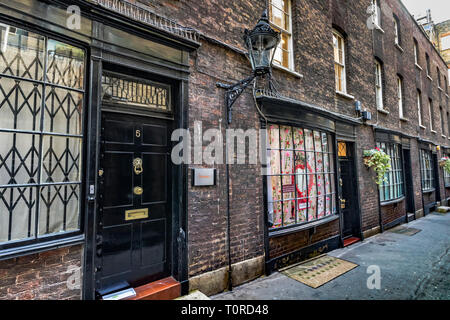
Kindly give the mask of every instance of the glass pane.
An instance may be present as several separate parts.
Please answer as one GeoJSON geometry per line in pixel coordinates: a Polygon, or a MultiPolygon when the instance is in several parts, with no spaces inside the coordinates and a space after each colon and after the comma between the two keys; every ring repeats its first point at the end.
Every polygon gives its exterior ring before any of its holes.
{"type": "Polygon", "coordinates": [[[295,200],[288,200],[290,201],[285,201],[283,202],[284,218],[284,226],[289,225],[295,223],[295,213],[296,215],[295,209],[296,211],[295,204],[295,200]]]}
{"type": "Polygon", "coordinates": [[[305,142],[306,150],[309,151],[314,151],[313,138],[313,134],[311,130],[306,129],[304,130],[305,138],[305,142]]]}
{"type": "Polygon", "coordinates": [[[308,208],[308,221],[311,221],[317,219],[317,201],[316,197],[310,197],[308,200],[309,207],[308,208]]]}
{"type": "Polygon", "coordinates": [[[294,148],[297,150],[304,150],[304,138],[303,129],[294,127],[293,129],[294,141],[294,148]]]}
{"type": "Polygon", "coordinates": [[[0,77],[0,128],[7,129],[15,129],[36,131],[40,130],[41,106],[41,98],[42,86],[31,82],[15,80],[3,77],[0,77]]]}
{"type": "Polygon", "coordinates": [[[79,229],[79,195],[80,189],[79,185],[57,185],[55,186],[50,186],[42,187],[40,195],[39,231],[39,235],[43,235],[69,231],[75,231],[79,229]]]}
{"type": "Polygon", "coordinates": [[[45,41],[44,37],[24,30],[19,28],[13,27],[2,23],[0,26],[0,73],[24,78],[42,81],[43,77],[44,53],[45,41]]]}
{"type": "Polygon", "coordinates": [[[270,148],[278,149],[279,147],[279,127],[276,125],[270,125],[268,131],[269,140],[269,144],[270,148]]]}
{"type": "Polygon", "coordinates": [[[83,98],[83,94],[73,91],[52,87],[48,87],[49,92],[47,93],[44,117],[44,131],[59,133],[81,135],[82,133],[82,120],[83,98]]]}
{"type": "Polygon", "coordinates": [[[85,55],[84,50],[55,40],[48,40],[47,56],[48,55],[47,81],[54,84],[79,89],[84,89],[85,55]]]}
{"type": "Polygon", "coordinates": [[[268,201],[272,202],[280,200],[282,200],[281,195],[281,178],[278,176],[270,176],[267,178],[268,190],[268,197],[269,197],[268,201]]]}
{"type": "Polygon", "coordinates": [[[280,151],[278,150],[270,150],[270,159],[268,171],[268,174],[281,174],[280,155],[280,151]]]}
{"type": "Polygon", "coordinates": [[[292,137],[292,128],[288,126],[281,126],[280,128],[280,132],[281,148],[284,149],[291,149],[293,148],[292,137]]]}
{"type": "Polygon", "coordinates": [[[77,138],[70,138],[55,136],[44,136],[43,141],[42,174],[42,182],[50,183],[53,182],[77,182],[81,180],[81,154],[82,140],[77,138]]]}
{"type": "Polygon", "coordinates": [[[9,241],[20,240],[35,236],[36,188],[28,187],[30,188],[6,188],[0,189],[0,243],[9,241]]]}
{"type": "Polygon", "coordinates": [[[0,185],[17,184],[38,183],[37,178],[39,155],[38,156],[39,144],[39,136],[36,135],[26,134],[0,133],[0,185]]]}
{"type": "Polygon", "coordinates": [[[272,203],[273,209],[273,226],[274,228],[279,227],[282,225],[282,204],[280,200],[279,202],[272,203]]]}
{"type": "Polygon", "coordinates": [[[293,151],[289,151],[283,150],[282,153],[282,174],[289,174],[293,173],[293,151]]]}
{"type": "Polygon", "coordinates": [[[141,107],[146,107],[156,109],[160,111],[171,111],[170,92],[170,87],[167,85],[149,81],[136,80],[131,78],[120,77],[112,74],[108,74],[102,76],[102,96],[104,101],[118,104],[125,103],[128,105],[135,105],[141,107]]]}

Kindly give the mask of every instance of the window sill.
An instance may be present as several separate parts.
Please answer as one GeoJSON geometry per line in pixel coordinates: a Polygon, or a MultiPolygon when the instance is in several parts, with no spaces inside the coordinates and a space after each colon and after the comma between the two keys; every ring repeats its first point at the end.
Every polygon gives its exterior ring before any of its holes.
{"type": "Polygon", "coordinates": [[[85,239],[84,234],[79,235],[67,238],[49,241],[29,245],[21,247],[13,248],[0,251],[0,261],[17,257],[23,256],[56,249],[64,247],[76,245],[84,243],[85,239]]]}
{"type": "Polygon", "coordinates": [[[303,78],[303,75],[295,71],[284,67],[276,64],[273,64],[272,67],[281,71],[283,71],[298,78],[303,78]]]}
{"type": "Polygon", "coordinates": [[[423,71],[423,68],[419,65],[416,63],[415,62],[415,66],[421,71],[423,71]]]}
{"type": "Polygon", "coordinates": [[[331,222],[340,218],[338,214],[334,214],[330,216],[316,221],[311,222],[307,222],[300,225],[288,227],[283,228],[285,229],[269,231],[269,236],[270,238],[275,237],[282,236],[302,231],[317,227],[317,226],[331,222]]]}
{"type": "Polygon", "coordinates": [[[385,32],[378,24],[374,24],[375,29],[379,31],[384,34],[385,32]]]}
{"type": "Polygon", "coordinates": [[[344,92],[340,91],[336,91],[336,94],[348,99],[353,100],[355,99],[355,97],[344,92]]]}
{"type": "Polygon", "coordinates": [[[378,108],[377,107],[377,111],[383,114],[388,115],[390,114],[390,112],[386,110],[378,108]]]}
{"type": "Polygon", "coordinates": [[[424,130],[426,129],[426,127],[422,125],[419,125],[420,128],[424,130]]]}
{"type": "Polygon", "coordinates": [[[386,206],[394,204],[401,202],[405,199],[405,196],[403,196],[401,197],[396,199],[385,201],[380,203],[380,206],[386,206]]]}
{"type": "Polygon", "coordinates": [[[444,135],[441,135],[441,137],[445,139],[446,138],[448,138],[444,135]]]}
{"type": "Polygon", "coordinates": [[[395,47],[402,53],[404,52],[404,49],[397,43],[395,43],[395,47]]]}
{"type": "Polygon", "coordinates": [[[423,190],[422,189],[422,193],[425,194],[431,193],[435,191],[435,188],[431,188],[433,189],[423,190]]]}
{"type": "Polygon", "coordinates": [[[431,81],[433,81],[433,80],[430,75],[427,74],[427,78],[431,81]]]}
{"type": "Polygon", "coordinates": [[[400,121],[409,122],[410,120],[406,118],[400,117],[400,121]]]}
{"type": "Polygon", "coordinates": [[[441,92],[445,91],[439,86],[438,85],[438,90],[443,91],[441,92]]]}
{"type": "Polygon", "coordinates": [[[434,130],[431,130],[430,129],[431,133],[435,134],[438,133],[434,130]]]}

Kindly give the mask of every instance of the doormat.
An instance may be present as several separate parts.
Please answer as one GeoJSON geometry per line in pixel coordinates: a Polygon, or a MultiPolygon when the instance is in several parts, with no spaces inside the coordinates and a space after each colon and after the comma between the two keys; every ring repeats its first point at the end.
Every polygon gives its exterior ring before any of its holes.
{"type": "Polygon", "coordinates": [[[357,267],[357,264],[333,257],[328,255],[324,255],[319,257],[281,271],[281,273],[293,279],[303,283],[315,289],[357,267]]]}
{"type": "Polygon", "coordinates": [[[412,236],[421,231],[421,229],[411,228],[404,227],[402,226],[398,226],[400,227],[396,227],[388,231],[390,232],[412,236]]]}

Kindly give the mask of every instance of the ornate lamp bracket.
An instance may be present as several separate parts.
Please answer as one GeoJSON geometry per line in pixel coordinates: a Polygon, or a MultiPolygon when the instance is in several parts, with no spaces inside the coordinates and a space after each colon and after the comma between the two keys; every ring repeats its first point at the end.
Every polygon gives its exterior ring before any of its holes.
{"type": "Polygon", "coordinates": [[[232,120],[232,107],[234,103],[247,87],[252,83],[256,76],[257,75],[253,75],[249,77],[234,84],[230,85],[218,82],[216,86],[227,90],[225,94],[226,106],[227,107],[228,123],[230,124],[232,120]]]}

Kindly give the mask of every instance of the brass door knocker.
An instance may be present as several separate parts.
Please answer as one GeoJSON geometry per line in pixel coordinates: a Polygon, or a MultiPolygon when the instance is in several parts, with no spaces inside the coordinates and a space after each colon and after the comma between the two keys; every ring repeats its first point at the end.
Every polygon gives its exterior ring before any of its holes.
{"type": "Polygon", "coordinates": [[[135,158],[133,162],[134,170],[135,174],[138,175],[142,173],[143,172],[142,159],[140,158],[135,158]]]}

